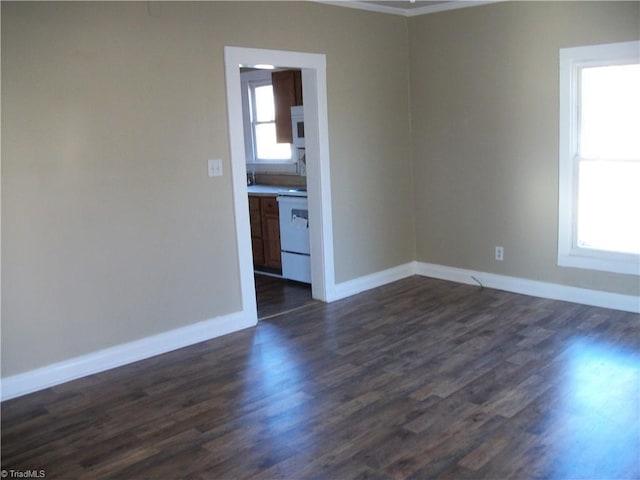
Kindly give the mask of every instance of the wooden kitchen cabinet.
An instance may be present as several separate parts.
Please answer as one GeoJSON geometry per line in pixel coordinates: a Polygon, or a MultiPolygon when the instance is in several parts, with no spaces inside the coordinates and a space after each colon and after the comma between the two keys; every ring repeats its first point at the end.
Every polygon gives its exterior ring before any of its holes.
{"type": "Polygon", "coordinates": [[[279,215],[277,197],[273,196],[249,196],[249,206],[254,268],[280,274],[282,273],[279,219],[279,215]]]}
{"type": "Polygon", "coordinates": [[[276,197],[261,197],[262,228],[264,247],[265,265],[270,268],[281,269],[281,249],[278,205],[276,197]]]}
{"type": "Polygon", "coordinates": [[[260,197],[254,196],[249,196],[249,205],[250,223],[253,259],[254,267],[261,267],[265,265],[264,250],[264,244],[262,232],[262,221],[260,205],[260,197]]]}
{"type": "Polygon", "coordinates": [[[287,70],[285,71],[272,72],[272,83],[274,95],[275,111],[276,139],[278,143],[293,143],[292,127],[291,122],[291,107],[294,106],[302,105],[302,85],[301,70],[287,70]]]}

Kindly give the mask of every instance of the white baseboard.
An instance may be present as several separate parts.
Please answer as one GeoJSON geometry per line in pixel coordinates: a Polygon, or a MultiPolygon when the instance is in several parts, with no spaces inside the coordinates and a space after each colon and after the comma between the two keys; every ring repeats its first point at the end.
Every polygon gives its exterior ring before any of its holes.
{"type": "Polygon", "coordinates": [[[440,265],[420,262],[416,262],[416,274],[461,283],[478,285],[472,277],[476,278],[483,286],[531,296],[570,302],[636,313],[640,313],[640,297],[636,296],[619,294],[564,285],[475,271],[440,265]]]}
{"type": "Polygon", "coordinates": [[[245,312],[237,312],[197,323],[123,344],[118,345],[60,362],[23,373],[1,379],[0,383],[1,391],[0,396],[2,401],[17,397],[63,383],[148,358],[256,325],[258,320],[245,312]]]}
{"type": "MultiPolygon", "coordinates": [[[[2,379],[0,383],[0,397],[3,401],[86,376],[141,360],[256,325],[257,320],[245,312],[236,312],[231,314],[201,322],[124,344],[119,345],[2,379]]],[[[337,284],[328,302],[334,301],[414,275],[419,275],[461,283],[477,285],[475,278],[485,287],[539,297],[632,312],[640,313],[640,297],[524,279],[421,262],[411,262],[402,265],[337,284]]]]}
{"type": "Polygon", "coordinates": [[[331,298],[326,299],[329,302],[342,299],[362,292],[371,289],[402,279],[416,274],[416,262],[409,262],[409,263],[371,274],[341,283],[335,285],[335,289],[332,293],[331,298]]]}
{"type": "Polygon", "coordinates": [[[485,287],[542,298],[557,300],[636,313],[640,313],[640,297],[570,286],[496,274],[416,261],[337,284],[335,291],[328,301],[334,301],[414,275],[418,275],[472,285],[478,284],[474,277],[485,287]]]}

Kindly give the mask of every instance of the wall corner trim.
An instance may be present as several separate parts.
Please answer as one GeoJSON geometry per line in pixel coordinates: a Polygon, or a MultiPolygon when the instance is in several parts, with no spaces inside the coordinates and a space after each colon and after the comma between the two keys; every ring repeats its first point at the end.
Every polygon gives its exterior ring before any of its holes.
{"type": "Polygon", "coordinates": [[[252,315],[239,311],[133,341],[111,347],[1,379],[0,384],[0,399],[4,401],[70,381],[158,355],[247,328],[255,326],[257,321],[252,315]]]}
{"type": "Polygon", "coordinates": [[[477,278],[484,287],[537,297],[587,305],[636,313],[640,313],[640,297],[558,284],[470,270],[435,264],[416,262],[416,274],[424,276],[467,284],[478,285],[472,277],[477,278]]]}

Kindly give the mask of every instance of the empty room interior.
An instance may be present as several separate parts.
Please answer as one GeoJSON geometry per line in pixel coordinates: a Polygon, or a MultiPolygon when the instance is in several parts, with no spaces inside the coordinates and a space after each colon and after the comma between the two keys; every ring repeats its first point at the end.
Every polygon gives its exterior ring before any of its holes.
{"type": "Polygon", "coordinates": [[[383,479],[640,479],[640,40],[640,1],[305,1],[1,2],[1,464],[2,478],[383,479]]]}

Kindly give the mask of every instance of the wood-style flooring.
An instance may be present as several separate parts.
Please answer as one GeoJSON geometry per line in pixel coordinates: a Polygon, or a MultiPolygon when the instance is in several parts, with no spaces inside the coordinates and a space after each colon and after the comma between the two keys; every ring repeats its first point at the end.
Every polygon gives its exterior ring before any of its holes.
{"type": "Polygon", "coordinates": [[[254,274],[255,282],[257,305],[258,318],[261,320],[275,316],[310,304],[316,302],[312,298],[311,287],[310,285],[275,277],[259,274],[254,274]]]}
{"type": "Polygon", "coordinates": [[[47,479],[183,479],[407,479],[640,479],[640,315],[553,301],[419,277],[413,277],[330,304],[316,303],[260,322],[252,328],[2,403],[2,470],[43,470],[47,479]]]}

